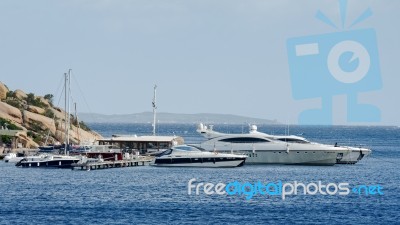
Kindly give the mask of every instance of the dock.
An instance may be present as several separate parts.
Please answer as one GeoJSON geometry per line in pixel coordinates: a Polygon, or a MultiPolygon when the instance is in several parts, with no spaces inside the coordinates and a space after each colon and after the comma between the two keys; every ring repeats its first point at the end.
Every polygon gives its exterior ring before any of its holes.
{"type": "Polygon", "coordinates": [[[111,161],[93,162],[79,163],[81,162],[71,164],[72,171],[73,170],[77,169],[84,170],[88,170],[86,171],[92,170],[105,169],[118,168],[129,167],[142,166],[149,165],[151,161],[152,160],[145,159],[146,160],[142,159],[138,160],[123,160],[111,161]]]}

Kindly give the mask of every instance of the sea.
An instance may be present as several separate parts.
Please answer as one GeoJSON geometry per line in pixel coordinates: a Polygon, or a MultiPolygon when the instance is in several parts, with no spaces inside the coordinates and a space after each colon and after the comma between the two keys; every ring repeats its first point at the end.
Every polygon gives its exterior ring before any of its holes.
{"type": "MultiPolygon", "coordinates": [[[[354,165],[315,166],[275,165],[246,165],[236,168],[165,168],[146,166],[87,171],[64,169],[18,168],[12,164],[0,162],[0,224],[400,224],[400,128],[392,126],[303,126],[258,125],[258,131],[274,134],[287,134],[300,135],[312,141],[330,144],[361,146],[372,148],[373,154],[354,165]],[[230,185],[228,189],[221,189],[219,184],[230,185]],[[281,195],[284,187],[285,198],[281,195]]],[[[151,124],[88,124],[92,129],[107,137],[113,134],[148,135],[152,129],[151,124]]],[[[196,131],[196,124],[159,124],[156,131],[160,135],[175,135],[184,137],[186,143],[198,143],[204,140],[196,131]]],[[[240,133],[248,131],[248,125],[215,124],[213,130],[229,133],[240,133]]]]}

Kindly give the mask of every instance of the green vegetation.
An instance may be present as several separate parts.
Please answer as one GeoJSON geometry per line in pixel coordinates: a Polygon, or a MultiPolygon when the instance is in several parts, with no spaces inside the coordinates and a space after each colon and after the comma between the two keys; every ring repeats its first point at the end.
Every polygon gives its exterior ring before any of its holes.
{"type": "Polygon", "coordinates": [[[27,136],[31,138],[34,142],[39,143],[37,144],[43,143],[46,136],[46,134],[48,131],[47,129],[43,131],[39,126],[39,124],[38,123],[35,123],[31,124],[31,130],[27,131],[27,136]]]}
{"type": "Polygon", "coordinates": [[[0,118],[0,126],[4,127],[10,130],[21,130],[23,129],[19,127],[14,124],[10,121],[6,119],[2,118],[0,118]]]}
{"type": "Polygon", "coordinates": [[[9,98],[5,100],[5,104],[6,103],[16,108],[20,109],[24,108],[23,107],[21,103],[18,99],[14,98],[9,98]]]}
{"type": "Polygon", "coordinates": [[[44,99],[48,100],[48,101],[52,107],[53,105],[53,100],[54,96],[51,94],[46,94],[44,97],[44,99]]]}
{"type": "Polygon", "coordinates": [[[45,104],[41,101],[39,97],[34,97],[36,96],[32,93],[28,93],[30,94],[27,94],[27,96],[26,100],[28,105],[31,105],[36,106],[41,108],[45,108],[47,107],[46,104],[45,104]]]}
{"type": "Polygon", "coordinates": [[[34,137],[33,140],[34,142],[39,143],[43,142],[43,138],[40,136],[36,136],[38,137],[34,137]]]}
{"type": "Polygon", "coordinates": [[[86,131],[91,131],[91,129],[87,126],[89,125],[87,125],[82,121],[80,121],[79,124],[81,129],[85,130],[86,131]]]}
{"type": "Polygon", "coordinates": [[[27,135],[28,137],[32,137],[32,138],[36,136],[36,134],[35,133],[31,131],[27,131],[27,135]]]}
{"type": "Polygon", "coordinates": [[[29,125],[30,125],[31,130],[37,131],[36,132],[44,130],[42,129],[42,125],[43,126],[41,122],[35,121],[31,121],[29,125]]]}
{"type": "Polygon", "coordinates": [[[16,98],[16,95],[14,91],[8,91],[6,95],[7,98],[16,98]]]}
{"type": "Polygon", "coordinates": [[[16,108],[21,109],[23,108],[21,107],[23,107],[21,103],[16,97],[16,95],[14,91],[8,91],[6,95],[6,100],[4,102],[16,108]]]}
{"type": "Polygon", "coordinates": [[[78,122],[77,118],[76,118],[72,115],[70,115],[71,121],[71,125],[73,125],[77,127],[79,126],[80,128],[86,131],[91,131],[91,130],[83,121],[79,121],[79,125],[78,126],[78,122]]]}
{"type": "Polygon", "coordinates": [[[2,135],[1,137],[2,143],[9,144],[13,143],[12,142],[12,137],[7,135],[2,135]]]}
{"type": "Polygon", "coordinates": [[[49,108],[48,107],[45,111],[45,113],[43,115],[45,116],[53,119],[55,115],[51,109],[49,108]]]}

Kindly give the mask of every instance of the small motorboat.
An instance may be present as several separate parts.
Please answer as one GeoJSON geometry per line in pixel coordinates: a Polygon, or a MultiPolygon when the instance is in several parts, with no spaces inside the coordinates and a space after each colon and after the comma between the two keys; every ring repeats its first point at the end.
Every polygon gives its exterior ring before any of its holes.
{"type": "Polygon", "coordinates": [[[217,151],[211,152],[206,151],[198,147],[189,145],[179,145],[171,148],[161,153],[155,157],[151,165],[155,166],[174,167],[236,167],[244,165],[247,155],[242,155],[223,153],[218,153],[217,151]]]}
{"type": "Polygon", "coordinates": [[[50,155],[52,154],[47,155],[41,154],[43,155],[35,156],[31,156],[25,157],[17,163],[16,164],[17,167],[21,166],[22,167],[41,167],[60,168],[71,168],[73,163],[77,163],[80,159],[80,158],[76,156],[60,155],[50,155]]]}
{"type": "Polygon", "coordinates": [[[7,153],[4,158],[4,162],[15,163],[19,162],[20,160],[24,158],[24,155],[20,153],[7,153]]]}

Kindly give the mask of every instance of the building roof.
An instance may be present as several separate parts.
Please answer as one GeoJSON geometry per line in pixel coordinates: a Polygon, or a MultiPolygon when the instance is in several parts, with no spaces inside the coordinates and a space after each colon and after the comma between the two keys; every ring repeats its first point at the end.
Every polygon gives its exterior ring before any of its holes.
{"type": "Polygon", "coordinates": [[[182,137],[178,136],[138,136],[134,135],[136,136],[120,136],[109,138],[102,139],[98,139],[98,141],[113,142],[123,141],[132,142],[171,142],[178,139],[182,139],[182,137]]]}

